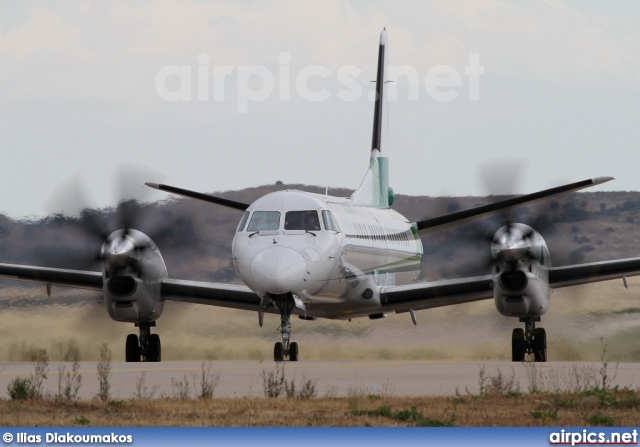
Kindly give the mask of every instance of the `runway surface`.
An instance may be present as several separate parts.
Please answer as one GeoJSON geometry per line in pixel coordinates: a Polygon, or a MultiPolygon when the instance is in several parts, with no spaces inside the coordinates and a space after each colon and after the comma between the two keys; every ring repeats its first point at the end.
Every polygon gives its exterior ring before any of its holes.
{"type": "MultiPolygon", "coordinates": [[[[480,370],[484,369],[486,378],[496,377],[500,372],[507,381],[513,375],[521,390],[525,393],[530,386],[532,374],[545,378],[548,385],[552,379],[559,385],[570,386],[576,374],[571,371],[576,368],[582,376],[592,375],[595,380],[602,381],[601,363],[571,362],[554,362],[543,364],[526,364],[497,361],[463,362],[393,361],[355,361],[347,362],[320,361],[287,363],[283,366],[286,381],[294,380],[299,387],[305,379],[316,382],[317,397],[380,394],[400,396],[444,395],[479,391],[480,370]]],[[[147,394],[154,390],[153,397],[176,397],[180,386],[188,382],[191,395],[200,390],[200,382],[203,369],[201,361],[181,361],[156,363],[134,363],[112,362],[110,375],[111,396],[115,399],[127,399],[143,392],[147,394]]],[[[264,395],[263,375],[275,372],[276,364],[272,362],[240,361],[213,361],[204,363],[205,371],[210,366],[211,377],[218,377],[214,397],[260,397],[264,395]]],[[[640,364],[626,363],[609,363],[607,372],[610,379],[615,376],[614,385],[635,387],[640,381],[640,364]]],[[[34,363],[0,363],[0,389],[4,395],[9,384],[17,376],[27,377],[34,372],[34,363]]],[[[90,399],[98,393],[99,384],[95,362],[82,362],[78,373],[82,375],[82,385],[79,394],[82,399],[90,399]]],[[[58,392],[60,374],[58,369],[61,364],[67,368],[62,375],[63,387],[66,373],[71,370],[72,363],[49,363],[47,378],[44,382],[44,390],[54,395],[58,392]]]]}

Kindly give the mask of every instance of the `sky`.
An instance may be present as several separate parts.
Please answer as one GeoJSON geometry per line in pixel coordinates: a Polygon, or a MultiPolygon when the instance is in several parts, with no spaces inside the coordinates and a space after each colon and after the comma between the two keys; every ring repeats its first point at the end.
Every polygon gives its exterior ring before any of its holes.
{"type": "MultiPolygon", "coordinates": [[[[110,206],[119,198],[114,175],[123,164],[147,167],[139,182],[159,182],[204,192],[217,192],[280,182],[356,189],[369,163],[373,112],[371,99],[380,31],[386,26],[389,37],[389,63],[405,75],[389,76],[397,97],[389,105],[389,148],[392,187],[398,195],[487,195],[486,171],[497,177],[516,170],[518,180],[511,193],[525,193],[591,177],[612,176],[617,180],[593,189],[640,191],[640,150],[640,3],[634,0],[611,2],[589,1],[320,1],[31,1],[19,0],[0,2],[0,211],[15,217],[44,215],[51,211],[51,198],[75,177],[91,205],[110,206]],[[475,88],[469,71],[474,59],[481,68],[475,88]]],[[[165,193],[155,192],[148,199],[166,199],[165,193]]]]}

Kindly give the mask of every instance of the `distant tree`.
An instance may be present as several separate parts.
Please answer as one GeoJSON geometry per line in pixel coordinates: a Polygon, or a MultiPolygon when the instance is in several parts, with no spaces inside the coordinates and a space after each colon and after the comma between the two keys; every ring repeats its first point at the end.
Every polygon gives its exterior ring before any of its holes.
{"type": "Polygon", "coordinates": [[[564,213],[564,220],[570,222],[579,222],[587,220],[589,216],[587,211],[583,209],[578,208],[577,209],[573,203],[566,203],[562,206],[564,213]]]}
{"type": "Polygon", "coordinates": [[[526,206],[525,207],[521,207],[513,211],[512,215],[515,220],[524,220],[524,216],[529,215],[530,213],[530,208],[526,206]]]}
{"type": "Polygon", "coordinates": [[[60,213],[52,214],[46,217],[44,221],[45,225],[51,228],[58,229],[63,227],[71,219],[60,213]]]}
{"type": "Polygon", "coordinates": [[[541,233],[548,234],[554,234],[556,230],[555,226],[552,220],[547,216],[547,215],[543,214],[539,216],[534,220],[536,221],[531,224],[535,229],[535,230],[541,233]]]}
{"type": "Polygon", "coordinates": [[[583,262],[585,257],[585,253],[592,252],[590,251],[596,250],[591,246],[584,245],[572,251],[569,256],[570,262],[575,263],[581,263],[583,262]]]}
{"type": "Polygon", "coordinates": [[[237,273],[234,267],[230,265],[230,266],[214,272],[206,271],[205,274],[209,280],[217,282],[233,282],[239,280],[237,273]]]}
{"type": "Polygon", "coordinates": [[[173,227],[175,232],[176,237],[175,241],[177,245],[182,246],[195,246],[198,241],[198,236],[195,231],[193,221],[189,218],[181,217],[176,220],[173,227]]]}
{"type": "Polygon", "coordinates": [[[461,207],[460,207],[459,203],[454,201],[455,202],[449,202],[447,205],[447,212],[452,213],[460,210],[461,207]]]}
{"type": "Polygon", "coordinates": [[[588,237],[584,236],[575,236],[573,239],[573,241],[579,244],[583,244],[591,241],[590,240],[588,237]]]}

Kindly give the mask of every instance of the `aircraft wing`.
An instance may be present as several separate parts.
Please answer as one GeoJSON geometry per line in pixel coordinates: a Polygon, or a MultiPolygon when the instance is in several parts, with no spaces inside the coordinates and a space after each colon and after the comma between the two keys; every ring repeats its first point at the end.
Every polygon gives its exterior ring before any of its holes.
{"type": "MultiPolygon", "coordinates": [[[[383,287],[380,291],[380,300],[385,311],[394,311],[398,313],[459,304],[493,298],[492,275],[428,282],[402,286],[383,287]]],[[[623,277],[640,275],[640,257],[624,259],[589,263],[551,268],[549,274],[549,285],[553,288],[558,288],[623,278],[623,277]]]]}
{"type": "Polygon", "coordinates": [[[640,258],[623,259],[557,267],[551,267],[549,274],[549,285],[553,288],[558,288],[614,279],[619,279],[628,276],[633,276],[640,275],[640,258]]]}
{"type": "Polygon", "coordinates": [[[398,313],[432,308],[483,300],[493,298],[492,275],[485,276],[427,282],[409,285],[385,287],[381,289],[380,294],[381,303],[385,311],[394,311],[398,313]]]}
{"type": "Polygon", "coordinates": [[[29,282],[44,283],[50,285],[56,285],[73,287],[101,291],[103,287],[103,277],[101,272],[72,270],[11,264],[0,264],[0,278],[29,282]]]}
{"type": "Polygon", "coordinates": [[[558,195],[579,190],[604,183],[614,179],[611,177],[597,177],[599,178],[589,179],[561,186],[492,203],[421,221],[415,222],[414,225],[420,237],[423,237],[433,232],[443,230],[459,224],[467,223],[494,215],[508,209],[537,202],[558,195]]]}
{"type": "Polygon", "coordinates": [[[192,198],[242,211],[245,211],[250,205],[243,203],[210,195],[173,186],[148,182],[144,184],[155,189],[187,197],[192,198]]]}
{"type": "Polygon", "coordinates": [[[171,279],[163,279],[161,289],[163,299],[169,300],[218,306],[239,309],[259,311],[261,300],[259,296],[246,286],[238,285],[171,279]]]}
{"type": "MultiPolygon", "coordinates": [[[[259,311],[261,300],[252,290],[245,286],[172,279],[167,278],[162,280],[161,293],[162,299],[211,305],[239,309],[259,311]]],[[[103,279],[102,272],[74,270],[0,263],[0,278],[28,282],[102,291],[103,287],[103,279]]]]}
{"type": "MultiPolygon", "coordinates": [[[[380,300],[384,311],[392,311],[398,313],[453,305],[493,298],[492,275],[427,282],[401,286],[382,287],[380,291],[380,300]]],[[[175,279],[162,279],[161,293],[162,299],[210,305],[244,310],[259,311],[261,301],[259,296],[246,286],[175,279]]],[[[626,259],[596,262],[551,268],[549,274],[549,285],[553,288],[559,288],[640,275],[640,257],[626,259]]],[[[8,264],[0,264],[0,278],[101,291],[103,287],[103,278],[101,272],[75,270],[8,264]]],[[[273,309],[267,309],[268,314],[276,311],[273,309]]]]}

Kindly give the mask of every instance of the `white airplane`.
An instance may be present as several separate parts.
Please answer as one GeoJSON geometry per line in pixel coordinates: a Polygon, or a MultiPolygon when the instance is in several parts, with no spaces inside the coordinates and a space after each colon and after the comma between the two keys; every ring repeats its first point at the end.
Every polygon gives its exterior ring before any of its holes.
{"type": "Polygon", "coordinates": [[[125,354],[128,362],[161,360],[160,336],[150,333],[163,311],[165,301],[171,300],[255,311],[262,327],[265,312],[280,315],[282,340],[274,345],[274,361],[298,361],[299,346],[291,340],[291,315],[306,320],[321,318],[349,320],[356,317],[383,318],[389,313],[409,312],[415,325],[418,310],[493,298],[500,314],[521,318],[526,328],[513,331],[513,361],[522,361],[529,352],[538,361],[546,361],[546,335],[534,325],[549,308],[551,289],[640,274],[640,258],[558,267],[551,267],[549,253],[543,238],[531,228],[521,224],[506,225],[495,234],[491,250],[495,263],[491,275],[421,283],[415,282],[423,261],[423,247],[420,238],[434,231],[497,214],[504,210],[606,182],[610,177],[590,179],[414,223],[390,208],[393,202],[393,192],[389,185],[389,164],[386,141],[387,104],[386,100],[387,32],[383,30],[380,36],[372,143],[369,167],[359,188],[348,199],[298,191],[281,191],[268,194],[250,205],[166,185],[147,183],[150,187],[243,211],[232,245],[235,267],[245,286],[169,278],[160,250],[146,234],[128,227],[110,233],[101,248],[102,271],[84,271],[0,263],[0,278],[46,283],[49,294],[53,285],[90,289],[102,291],[107,312],[114,321],[135,323],[140,333],[127,336],[125,354]]]}

